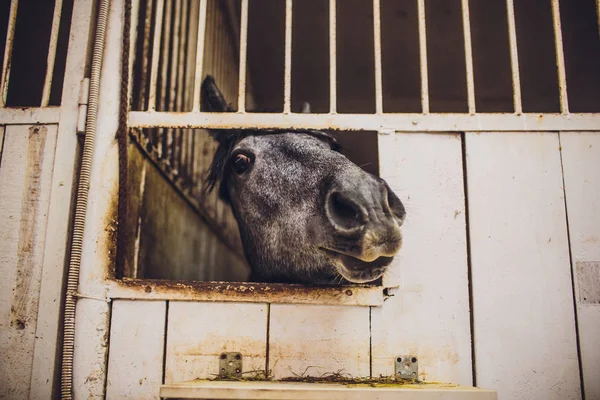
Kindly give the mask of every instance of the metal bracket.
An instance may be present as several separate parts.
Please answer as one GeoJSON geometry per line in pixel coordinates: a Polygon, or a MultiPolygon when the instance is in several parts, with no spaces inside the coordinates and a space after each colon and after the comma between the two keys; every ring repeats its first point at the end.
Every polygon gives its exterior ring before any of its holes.
{"type": "Polygon", "coordinates": [[[241,353],[237,352],[225,352],[220,354],[219,359],[219,378],[223,379],[240,378],[242,377],[242,357],[241,353]]]}
{"type": "Polygon", "coordinates": [[[407,380],[417,380],[418,376],[418,360],[415,356],[409,355],[400,355],[395,357],[395,374],[396,378],[407,380]]]}

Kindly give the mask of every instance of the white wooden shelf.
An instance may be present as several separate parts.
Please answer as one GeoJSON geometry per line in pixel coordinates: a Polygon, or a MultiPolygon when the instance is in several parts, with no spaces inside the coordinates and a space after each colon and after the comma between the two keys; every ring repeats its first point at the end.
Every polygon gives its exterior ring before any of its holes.
{"type": "Polygon", "coordinates": [[[314,383],[277,382],[219,381],[195,380],[193,381],[162,385],[160,392],[160,398],[203,399],[244,399],[312,400],[316,399],[341,400],[361,400],[372,399],[385,400],[389,399],[399,400],[403,399],[420,400],[440,399],[451,400],[496,400],[497,396],[495,391],[470,387],[459,386],[448,384],[417,384],[395,385],[382,385],[374,387],[368,384],[314,383]]]}

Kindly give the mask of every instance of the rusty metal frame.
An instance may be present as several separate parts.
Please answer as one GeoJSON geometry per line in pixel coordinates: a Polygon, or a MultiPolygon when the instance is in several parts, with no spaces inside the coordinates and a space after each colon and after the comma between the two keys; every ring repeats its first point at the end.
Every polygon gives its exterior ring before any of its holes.
{"type": "Polygon", "coordinates": [[[108,299],[131,299],[226,302],[278,303],[362,306],[381,306],[388,296],[386,288],[382,286],[368,285],[322,286],[291,284],[238,282],[198,282],[123,278],[125,279],[107,279],[106,284],[107,290],[106,295],[108,299]]]}
{"type": "MultiPolygon", "coordinates": [[[[199,0],[199,20],[195,75],[192,80],[192,94],[189,102],[191,111],[156,111],[156,88],[159,72],[157,51],[151,61],[150,101],[144,111],[130,111],[129,116],[129,127],[133,129],[153,128],[184,129],[186,135],[193,135],[195,129],[261,129],[265,128],[286,129],[312,129],[363,130],[383,132],[428,132],[433,133],[499,131],[575,131],[598,130],[600,123],[600,113],[569,113],[566,101],[566,82],[561,79],[561,113],[523,113],[522,108],[513,0],[506,0],[513,85],[514,113],[476,113],[469,9],[467,0],[461,2],[464,33],[468,99],[469,113],[429,113],[429,102],[425,2],[418,0],[421,89],[422,113],[383,113],[381,70],[381,0],[373,0],[374,23],[375,87],[376,112],[372,114],[337,114],[336,43],[336,0],[329,0],[330,110],[324,114],[301,114],[291,112],[291,62],[292,0],[286,0],[284,98],[284,111],[280,113],[248,113],[246,109],[247,87],[247,72],[246,68],[248,20],[248,0],[241,0],[241,14],[238,29],[235,33],[239,39],[238,111],[234,113],[208,113],[200,111],[200,85],[202,77],[205,37],[212,34],[206,27],[211,16],[207,16],[207,0],[199,0]]],[[[138,279],[114,279],[109,272],[102,281],[105,299],[120,299],[215,301],[381,306],[388,295],[388,289],[398,286],[399,282],[389,274],[384,275],[383,285],[371,286],[360,285],[331,287],[278,284],[215,282],[192,282],[138,279]]],[[[555,0],[553,11],[559,79],[564,72],[564,61],[558,4],[555,0]]],[[[154,35],[154,47],[160,42],[162,26],[157,26],[154,35]]],[[[164,0],[158,0],[158,14],[162,15],[164,0]]],[[[98,296],[92,293],[81,297],[98,296]]],[[[175,7],[181,7],[181,3],[176,3],[175,7]]]]}
{"type": "Polygon", "coordinates": [[[339,114],[331,113],[325,114],[233,113],[179,112],[134,112],[129,112],[129,126],[133,128],[170,127],[221,129],[318,129],[379,131],[392,130],[406,132],[441,132],[518,131],[597,131],[600,126],[600,113],[572,113],[568,114],[552,113],[523,113],[519,114],[497,113],[456,114],[450,113],[433,113],[429,114],[417,113],[351,114],[339,114]]]}

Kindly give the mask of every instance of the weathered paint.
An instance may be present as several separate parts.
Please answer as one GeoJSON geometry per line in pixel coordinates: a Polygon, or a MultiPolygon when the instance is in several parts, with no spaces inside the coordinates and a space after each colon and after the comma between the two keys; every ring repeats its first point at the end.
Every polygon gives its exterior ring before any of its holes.
{"type": "Polygon", "coordinates": [[[106,399],[148,399],[157,398],[163,375],[164,344],[166,324],[166,301],[139,301],[119,300],[112,303],[112,314],[106,395],[106,399]]]}
{"type": "Polygon", "coordinates": [[[369,308],[314,305],[297,305],[275,304],[270,306],[269,331],[269,367],[275,379],[293,376],[320,376],[324,374],[338,373],[352,377],[364,377],[370,375],[370,351],[369,308]]]}
{"type": "Polygon", "coordinates": [[[164,383],[172,383],[195,379],[210,379],[219,375],[219,357],[222,352],[238,352],[242,354],[243,360],[242,375],[247,376],[264,376],[267,353],[267,304],[210,303],[192,302],[173,302],[169,301],[164,383]]]}
{"type": "Polygon", "coordinates": [[[22,125],[18,126],[6,126],[0,171],[0,269],[3,278],[0,283],[0,352],[3,356],[3,361],[0,367],[0,396],[14,397],[28,397],[30,389],[30,382],[33,364],[42,271],[43,253],[50,194],[50,189],[57,129],[55,125],[22,125]]]}
{"type": "Polygon", "coordinates": [[[542,133],[510,133],[466,134],[466,156],[472,277],[473,329],[476,382],[480,386],[496,389],[501,397],[513,399],[577,399],[581,397],[572,287],[558,134],[554,132],[542,133]]]}
{"type": "Polygon", "coordinates": [[[600,316],[600,132],[587,133],[577,132],[561,132],[560,137],[567,211],[569,225],[572,264],[574,277],[580,352],[585,398],[590,399],[600,398],[600,316]]]}

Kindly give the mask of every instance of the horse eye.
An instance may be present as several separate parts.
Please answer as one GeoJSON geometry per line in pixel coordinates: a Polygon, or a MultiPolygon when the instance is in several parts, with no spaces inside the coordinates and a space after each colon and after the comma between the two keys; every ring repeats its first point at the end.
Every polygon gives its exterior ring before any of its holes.
{"type": "Polygon", "coordinates": [[[244,154],[240,153],[237,153],[233,158],[232,163],[232,167],[234,171],[238,174],[241,174],[245,172],[250,167],[252,163],[252,159],[248,156],[244,154]]]}

